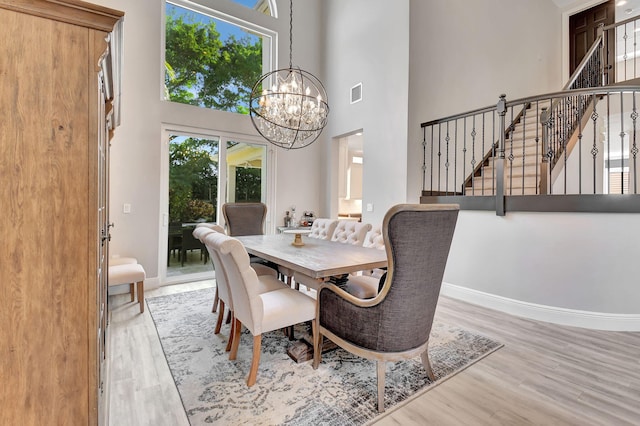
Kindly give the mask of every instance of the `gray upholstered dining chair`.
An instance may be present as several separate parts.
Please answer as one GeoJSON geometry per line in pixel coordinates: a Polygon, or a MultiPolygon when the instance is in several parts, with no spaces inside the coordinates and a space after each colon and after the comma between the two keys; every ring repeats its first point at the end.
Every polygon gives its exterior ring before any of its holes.
{"type": "Polygon", "coordinates": [[[323,336],[327,337],[339,346],[359,356],[377,361],[378,401],[378,412],[384,411],[384,389],[386,362],[410,359],[419,355],[430,379],[435,380],[428,356],[428,342],[444,273],[458,215],[458,205],[418,205],[403,204],[392,207],[386,214],[383,223],[383,232],[388,260],[387,276],[381,291],[372,299],[359,299],[334,285],[324,284],[318,289],[313,368],[319,368],[323,336]]]}
{"type": "Polygon", "coordinates": [[[271,331],[291,326],[298,323],[314,320],[316,312],[315,300],[293,289],[272,276],[265,276],[259,277],[250,265],[248,253],[240,241],[229,236],[214,232],[208,235],[205,241],[212,246],[222,261],[233,300],[234,318],[231,353],[229,359],[236,360],[242,326],[246,327],[253,336],[253,358],[247,381],[249,387],[254,385],[256,381],[261,351],[262,334],[271,331]],[[262,291],[263,286],[272,286],[276,288],[270,291],[262,291]]]}
{"type": "Polygon", "coordinates": [[[227,229],[227,235],[232,236],[259,235],[264,234],[265,220],[266,219],[267,207],[264,203],[225,203],[222,207],[222,211],[227,229]]]}
{"type": "MultiPolygon", "coordinates": [[[[222,210],[226,225],[226,234],[230,236],[263,235],[265,232],[265,223],[267,210],[267,206],[263,203],[247,202],[249,203],[226,203],[222,205],[222,210]]],[[[277,266],[258,257],[250,255],[251,263],[261,263],[269,266],[277,271],[277,266]]]]}

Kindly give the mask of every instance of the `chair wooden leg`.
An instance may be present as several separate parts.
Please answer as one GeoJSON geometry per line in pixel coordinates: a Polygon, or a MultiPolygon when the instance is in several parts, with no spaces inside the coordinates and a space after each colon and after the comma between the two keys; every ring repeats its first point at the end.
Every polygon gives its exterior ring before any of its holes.
{"type": "Polygon", "coordinates": [[[144,313],[144,283],[145,282],[141,281],[137,283],[137,288],[138,300],[140,307],[140,313],[144,313]]]}
{"type": "Polygon", "coordinates": [[[212,308],[212,313],[215,313],[217,309],[219,301],[218,291],[217,286],[215,292],[214,300],[212,308]]]}
{"type": "MultiPolygon", "coordinates": [[[[228,352],[231,350],[232,345],[235,332],[235,319],[232,323],[229,335],[228,341],[226,346],[225,351],[228,352]]],[[[230,311],[230,314],[233,319],[233,313],[234,312],[230,311]]]]}
{"type": "Polygon", "coordinates": [[[233,333],[231,349],[229,357],[230,360],[235,360],[237,356],[238,347],[239,345],[242,326],[241,322],[237,319],[234,319],[234,329],[233,333]]]}
{"type": "Polygon", "coordinates": [[[219,311],[220,311],[218,315],[214,332],[214,334],[219,334],[220,332],[221,327],[225,310],[225,305],[223,301],[220,301],[220,307],[219,311]]]}
{"type": "Polygon", "coordinates": [[[386,362],[378,359],[377,364],[377,377],[378,387],[377,391],[378,397],[378,412],[381,413],[385,411],[384,404],[385,375],[386,369],[386,362]]]}
{"type": "Polygon", "coordinates": [[[247,381],[247,385],[250,387],[254,385],[256,381],[261,352],[261,335],[256,335],[258,336],[254,336],[253,343],[253,354],[251,367],[247,381]]]}
{"type": "Polygon", "coordinates": [[[428,353],[428,349],[427,348],[421,355],[422,364],[427,372],[427,376],[431,381],[435,381],[436,379],[431,366],[428,353]]]}
{"type": "Polygon", "coordinates": [[[317,369],[321,360],[322,349],[323,343],[323,335],[319,332],[315,319],[312,323],[313,345],[313,361],[312,365],[313,369],[317,369]]]}
{"type": "Polygon", "coordinates": [[[135,296],[134,283],[130,283],[129,286],[130,300],[132,303],[135,299],[135,296]]]}

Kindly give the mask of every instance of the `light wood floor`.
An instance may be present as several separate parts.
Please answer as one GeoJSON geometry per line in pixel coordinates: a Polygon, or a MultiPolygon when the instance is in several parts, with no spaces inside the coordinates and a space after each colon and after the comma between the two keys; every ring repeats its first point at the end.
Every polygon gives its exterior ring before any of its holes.
{"type": "MultiPolygon", "coordinates": [[[[559,326],[520,318],[442,297],[436,315],[442,320],[483,334],[504,343],[504,347],[438,386],[379,419],[376,425],[640,425],[640,333],[606,332],[559,326]]],[[[112,313],[109,331],[109,424],[115,426],[169,425],[178,426],[189,424],[165,360],[154,325],[148,312],[140,316],[137,303],[129,303],[128,295],[116,295],[110,299],[112,313]]],[[[147,292],[148,297],[211,286],[213,281],[164,287],[147,292]]]]}

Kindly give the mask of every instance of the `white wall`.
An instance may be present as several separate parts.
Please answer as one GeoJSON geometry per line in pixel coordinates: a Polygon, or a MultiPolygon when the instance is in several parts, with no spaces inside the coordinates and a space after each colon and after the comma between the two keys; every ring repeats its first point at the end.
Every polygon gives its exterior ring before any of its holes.
{"type": "Polygon", "coordinates": [[[493,212],[462,211],[459,217],[445,275],[445,282],[481,292],[538,305],[603,313],[640,314],[638,306],[637,268],[631,259],[637,254],[637,242],[640,238],[637,214],[559,213],[509,213],[504,217],[498,217],[493,212]]]}
{"type": "MultiPolygon", "coordinates": [[[[381,223],[385,213],[392,205],[404,202],[406,197],[408,95],[409,35],[409,0],[399,0],[392,2],[381,0],[326,0],[324,4],[326,29],[325,54],[326,80],[331,108],[329,124],[325,132],[328,137],[337,138],[360,129],[364,132],[363,204],[363,222],[381,223]],[[350,105],[350,88],[362,82],[362,101],[350,105]],[[366,204],[373,204],[373,212],[366,211],[366,204]]],[[[334,218],[338,213],[338,172],[337,157],[338,143],[337,139],[326,145],[328,162],[325,166],[326,179],[331,183],[324,191],[324,203],[330,206],[330,213],[334,218]]]]}
{"type": "Polygon", "coordinates": [[[531,0],[485,0],[481,2],[460,0],[412,0],[411,5],[410,68],[407,199],[417,203],[422,189],[422,140],[421,123],[496,104],[501,94],[506,94],[508,100],[557,91],[562,88],[561,69],[561,13],[551,1],[531,0]]]}
{"type": "MultiPolygon", "coordinates": [[[[125,11],[123,73],[122,124],[116,131],[111,150],[111,220],[116,226],[112,229],[111,254],[136,256],[144,266],[151,283],[158,283],[159,262],[166,258],[166,253],[160,253],[161,220],[167,206],[160,206],[161,170],[161,128],[163,123],[179,123],[187,126],[257,136],[249,117],[161,101],[162,86],[163,18],[164,0],[95,0],[97,4],[125,11]],[[123,203],[131,203],[131,214],[122,214],[123,203]]],[[[271,219],[279,225],[286,210],[294,203],[300,212],[306,210],[323,211],[318,190],[320,179],[320,163],[316,160],[321,154],[321,140],[304,150],[288,151],[277,149],[276,170],[276,204],[270,207],[271,219]]],[[[319,52],[321,48],[320,25],[321,3],[314,0],[296,0],[294,7],[294,64],[322,77],[319,52]]],[[[282,33],[278,46],[280,67],[287,67],[289,62],[289,1],[278,1],[280,19],[263,16],[258,24],[282,33]]],[[[247,18],[251,10],[224,0],[207,0],[220,11],[247,18]]]]}

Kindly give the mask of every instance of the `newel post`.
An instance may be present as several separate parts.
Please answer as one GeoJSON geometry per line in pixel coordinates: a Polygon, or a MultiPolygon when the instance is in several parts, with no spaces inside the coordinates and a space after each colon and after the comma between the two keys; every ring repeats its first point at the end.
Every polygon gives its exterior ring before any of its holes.
{"type": "Polygon", "coordinates": [[[506,104],[506,94],[501,94],[495,110],[499,116],[499,135],[498,158],[496,161],[496,191],[495,195],[496,199],[496,215],[501,216],[505,216],[504,166],[505,156],[505,118],[507,109],[506,104]]]}
{"type": "Polygon", "coordinates": [[[545,195],[549,194],[549,157],[548,153],[549,149],[549,123],[550,115],[549,111],[545,106],[540,115],[540,121],[542,125],[542,148],[541,152],[542,154],[540,166],[540,174],[539,195],[545,195]]]}
{"type": "MultiPolygon", "coordinates": [[[[607,52],[609,48],[608,43],[609,39],[607,38],[608,34],[605,30],[605,26],[604,23],[600,23],[597,28],[596,39],[601,38],[599,56],[600,54],[599,69],[599,73],[601,81],[599,82],[601,86],[606,86],[609,81],[609,70],[613,68],[613,64],[609,64],[609,56],[607,52]]],[[[615,46],[612,48],[615,49],[615,46]]]]}

